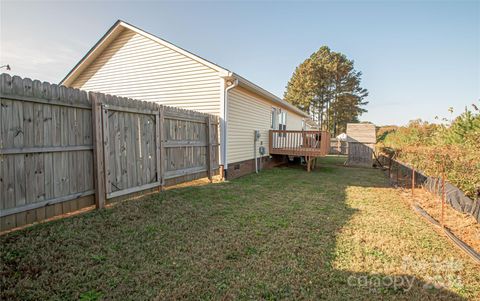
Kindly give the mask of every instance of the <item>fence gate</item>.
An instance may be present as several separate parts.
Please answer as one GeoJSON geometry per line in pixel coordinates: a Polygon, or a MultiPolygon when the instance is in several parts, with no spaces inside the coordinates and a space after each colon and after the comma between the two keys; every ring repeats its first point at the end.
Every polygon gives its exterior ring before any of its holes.
{"type": "Polygon", "coordinates": [[[106,190],[106,198],[108,199],[135,192],[159,186],[161,185],[161,167],[160,169],[161,155],[160,139],[161,133],[161,120],[163,116],[163,110],[157,111],[146,109],[142,109],[122,107],[108,104],[102,104],[102,113],[103,147],[106,190]]]}

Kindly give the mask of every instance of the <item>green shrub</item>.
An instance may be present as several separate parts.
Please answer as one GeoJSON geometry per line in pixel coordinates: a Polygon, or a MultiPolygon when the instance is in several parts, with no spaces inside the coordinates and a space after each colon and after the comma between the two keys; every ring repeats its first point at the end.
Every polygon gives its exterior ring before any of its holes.
{"type": "Polygon", "coordinates": [[[433,124],[419,120],[411,121],[407,126],[399,128],[386,134],[377,145],[382,148],[393,149],[398,159],[411,165],[431,176],[439,176],[444,172],[448,181],[460,188],[471,198],[476,198],[480,192],[480,112],[474,104],[472,110],[466,110],[452,121],[441,124],[433,124]]]}

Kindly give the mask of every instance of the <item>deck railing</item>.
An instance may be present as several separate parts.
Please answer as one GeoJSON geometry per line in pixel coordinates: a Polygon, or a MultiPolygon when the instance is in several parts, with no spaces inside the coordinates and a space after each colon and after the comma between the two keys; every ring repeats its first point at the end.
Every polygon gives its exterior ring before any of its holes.
{"type": "Polygon", "coordinates": [[[288,155],[293,156],[312,156],[314,157],[325,156],[329,153],[330,143],[330,134],[326,131],[306,131],[284,130],[269,130],[269,153],[272,154],[288,155]]]}

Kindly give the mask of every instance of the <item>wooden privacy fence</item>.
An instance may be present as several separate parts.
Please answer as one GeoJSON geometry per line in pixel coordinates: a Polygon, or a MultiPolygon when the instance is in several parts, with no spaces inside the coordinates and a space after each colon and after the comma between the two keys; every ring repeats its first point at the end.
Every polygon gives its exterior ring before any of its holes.
{"type": "Polygon", "coordinates": [[[346,141],[341,140],[337,138],[331,138],[330,145],[330,149],[329,154],[336,155],[347,155],[348,153],[348,142],[346,141]]]}
{"type": "Polygon", "coordinates": [[[211,177],[218,173],[219,164],[218,155],[218,117],[197,112],[162,106],[152,102],[146,102],[97,93],[83,91],[2,74],[0,78],[0,99],[1,103],[0,122],[0,215],[1,231],[74,211],[95,204],[100,208],[104,206],[106,200],[154,189],[203,177],[211,177]]]}

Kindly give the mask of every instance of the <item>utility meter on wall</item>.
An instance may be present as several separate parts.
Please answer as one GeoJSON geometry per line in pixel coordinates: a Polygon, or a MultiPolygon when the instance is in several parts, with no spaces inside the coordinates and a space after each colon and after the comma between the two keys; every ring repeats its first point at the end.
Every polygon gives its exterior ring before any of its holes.
{"type": "Polygon", "coordinates": [[[261,137],[260,132],[259,130],[255,130],[254,133],[254,137],[255,141],[258,141],[260,138],[261,137]]]}
{"type": "Polygon", "coordinates": [[[264,154],[265,156],[266,150],[264,146],[260,146],[259,149],[259,154],[263,156],[264,154]]]}

